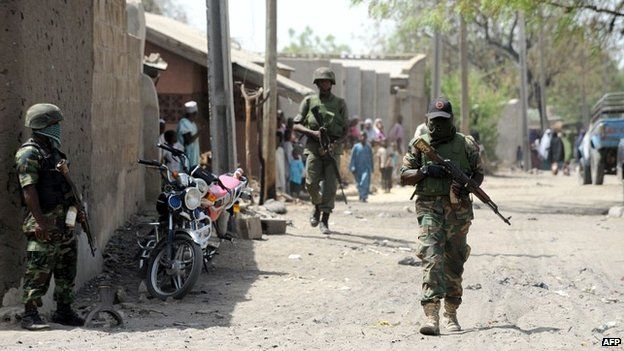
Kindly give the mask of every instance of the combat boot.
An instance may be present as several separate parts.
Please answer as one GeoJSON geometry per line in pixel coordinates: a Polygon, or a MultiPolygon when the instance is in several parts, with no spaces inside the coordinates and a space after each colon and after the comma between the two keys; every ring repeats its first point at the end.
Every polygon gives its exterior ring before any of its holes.
{"type": "Polygon", "coordinates": [[[426,320],[420,329],[420,333],[424,335],[439,335],[439,319],[440,301],[430,302],[422,306],[426,317],[426,320]]]}
{"type": "Polygon", "coordinates": [[[59,324],[70,326],[83,326],[85,321],[73,310],[71,308],[70,304],[61,303],[57,303],[57,309],[54,313],[52,317],[52,321],[59,324]]]}
{"type": "Polygon", "coordinates": [[[33,331],[37,330],[48,329],[49,325],[42,320],[37,310],[37,307],[33,304],[29,304],[27,303],[25,307],[25,311],[21,319],[21,328],[33,331]]]}
{"type": "Polygon", "coordinates": [[[329,219],[330,213],[323,212],[320,224],[320,229],[321,233],[327,235],[331,234],[331,232],[328,225],[328,221],[329,219]]]}
{"type": "Polygon", "coordinates": [[[315,205],[312,213],[309,219],[310,221],[310,225],[313,227],[315,227],[319,225],[319,220],[321,212],[320,211],[319,205],[315,205]]]}
{"type": "Polygon", "coordinates": [[[445,300],[444,303],[444,311],[443,315],[444,319],[444,325],[447,331],[454,332],[461,331],[461,327],[458,322],[457,317],[457,310],[459,306],[458,304],[454,304],[445,300]]]}

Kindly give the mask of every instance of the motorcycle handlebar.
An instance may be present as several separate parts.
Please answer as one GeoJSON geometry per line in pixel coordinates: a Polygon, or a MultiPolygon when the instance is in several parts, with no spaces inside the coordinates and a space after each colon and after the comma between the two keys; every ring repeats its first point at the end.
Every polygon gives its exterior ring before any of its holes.
{"type": "Polygon", "coordinates": [[[178,156],[185,156],[184,152],[180,150],[174,148],[164,144],[158,143],[157,142],[157,147],[168,151],[172,153],[173,155],[178,156]]]}
{"type": "Polygon", "coordinates": [[[161,167],[162,165],[161,163],[155,160],[145,160],[139,159],[138,162],[140,164],[149,165],[147,166],[161,167]]]}

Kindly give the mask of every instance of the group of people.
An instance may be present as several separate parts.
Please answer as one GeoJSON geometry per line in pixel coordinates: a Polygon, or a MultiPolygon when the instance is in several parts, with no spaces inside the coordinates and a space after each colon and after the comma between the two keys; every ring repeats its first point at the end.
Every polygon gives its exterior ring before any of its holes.
{"type": "Polygon", "coordinates": [[[199,129],[196,122],[198,112],[197,103],[194,101],[189,101],[184,104],[185,109],[185,113],[179,121],[176,130],[166,130],[166,121],[160,118],[160,134],[158,142],[171,148],[183,151],[186,157],[186,161],[172,154],[172,152],[167,150],[159,149],[159,154],[160,162],[166,165],[172,171],[183,171],[185,167],[189,170],[200,164],[199,129]]]}
{"type": "MultiPolygon", "coordinates": [[[[536,133],[530,134],[531,150],[531,168],[536,169],[550,170],[553,175],[557,175],[561,170],[565,176],[570,176],[570,164],[573,158],[573,144],[568,134],[558,130],[546,129],[542,135],[536,133]]],[[[516,154],[516,160],[519,165],[522,161],[522,151],[519,145],[516,154]]]]}
{"type": "MultiPolygon", "coordinates": [[[[415,186],[417,218],[420,226],[417,242],[417,256],[423,261],[421,302],[426,318],[419,331],[426,335],[439,335],[439,313],[443,299],[445,324],[447,331],[461,330],[457,317],[457,310],[462,301],[462,281],[463,267],[470,253],[467,236],[473,215],[471,199],[465,185],[454,181],[445,169],[415,147],[421,140],[433,146],[443,159],[448,159],[459,166],[478,185],[484,178],[478,146],[473,138],[456,132],[451,103],[439,97],[430,104],[427,115],[428,132],[411,141],[403,159],[400,175],[402,184],[415,186]],[[457,202],[452,202],[449,195],[452,190],[457,202]]],[[[50,104],[36,104],[26,111],[25,126],[32,129],[32,138],[20,147],[15,156],[15,163],[27,212],[22,227],[28,241],[26,269],[23,286],[25,310],[21,322],[23,328],[31,330],[45,329],[49,327],[40,317],[37,309],[42,305],[41,297],[47,292],[51,277],[55,277],[56,287],[54,292],[57,308],[51,320],[64,325],[81,326],[85,321],[71,308],[77,259],[76,237],[68,215],[72,204],[70,183],[61,173],[53,171],[66,156],[60,151],[62,114],[59,108],[50,104]]],[[[289,165],[291,188],[297,189],[297,179],[305,178],[305,184],[312,206],[309,222],[312,227],[319,227],[322,234],[330,236],[329,218],[334,208],[342,144],[348,136],[349,128],[347,108],[344,100],[332,94],[331,89],[335,82],[334,72],[324,67],[314,71],[313,83],[319,88],[319,94],[306,97],[301,104],[299,113],[293,121],[291,136],[293,131],[306,136],[304,151],[306,164],[304,169],[295,146],[290,153],[293,158],[289,165]],[[329,145],[320,142],[322,137],[330,139],[329,145]]],[[[198,129],[194,119],[197,114],[197,104],[191,101],[185,104],[186,111],[175,132],[164,132],[162,136],[167,145],[184,149],[191,167],[199,163],[198,129]]],[[[359,143],[353,147],[351,169],[362,179],[361,171],[367,171],[370,178],[373,160],[368,132],[359,134],[359,143]]],[[[286,158],[288,147],[282,142],[278,148],[286,158]]],[[[173,169],[173,160],[163,153],[163,157],[173,169]]],[[[78,211],[77,218],[84,218],[85,214],[78,211]]],[[[387,149],[384,161],[388,159],[387,149]]]]}
{"type": "Polygon", "coordinates": [[[386,139],[382,139],[372,144],[370,142],[367,134],[363,132],[359,136],[359,142],[352,147],[351,152],[351,157],[349,165],[349,170],[353,174],[359,194],[359,200],[366,203],[370,191],[375,165],[381,176],[381,188],[387,193],[391,191],[394,175],[397,170],[399,154],[396,142],[390,142],[386,139]]]}

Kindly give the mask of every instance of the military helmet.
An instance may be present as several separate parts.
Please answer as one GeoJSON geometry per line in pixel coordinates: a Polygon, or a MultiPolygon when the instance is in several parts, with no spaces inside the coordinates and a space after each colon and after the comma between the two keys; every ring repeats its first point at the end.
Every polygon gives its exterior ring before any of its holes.
{"type": "Polygon", "coordinates": [[[46,103],[40,103],[33,105],[27,110],[25,120],[25,127],[37,130],[38,129],[42,129],[50,125],[60,122],[63,118],[60,108],[52,104],[46,103]]]}
{"type": "Polygon", "coordinates": [[[329,68],[327,67],[319,67],[314,71],[313,76],[313,84],[316,84],[317,80],[324,80],[322,79],[330,80],[333,85],[335,85],[336,84],[334,72],[329,68]]]}

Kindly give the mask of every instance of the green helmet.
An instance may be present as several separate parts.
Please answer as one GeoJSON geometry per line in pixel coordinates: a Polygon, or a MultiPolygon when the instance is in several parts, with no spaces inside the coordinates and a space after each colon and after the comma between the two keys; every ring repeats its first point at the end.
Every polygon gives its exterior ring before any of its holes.
{"type": "Polygon", "coordinates": [[[326,67],[319,67],[314,71],[313,76],[313,84],[316,84],[317,80],[324,80],[322,79],[330,80],[333,85],[335,85],[336,84],[335,79],[335,75],[333,71],[330,68],[326,67]]]}
{"type": "Polygon", "coordinates": [[[60,108],[52,104],[46,103],[40,103],[30,106],[26,113],[25,122],[25,127],[37,130],[38,129],[42,129],[50,125],[60,122],[63,118],[60,108]]]}

